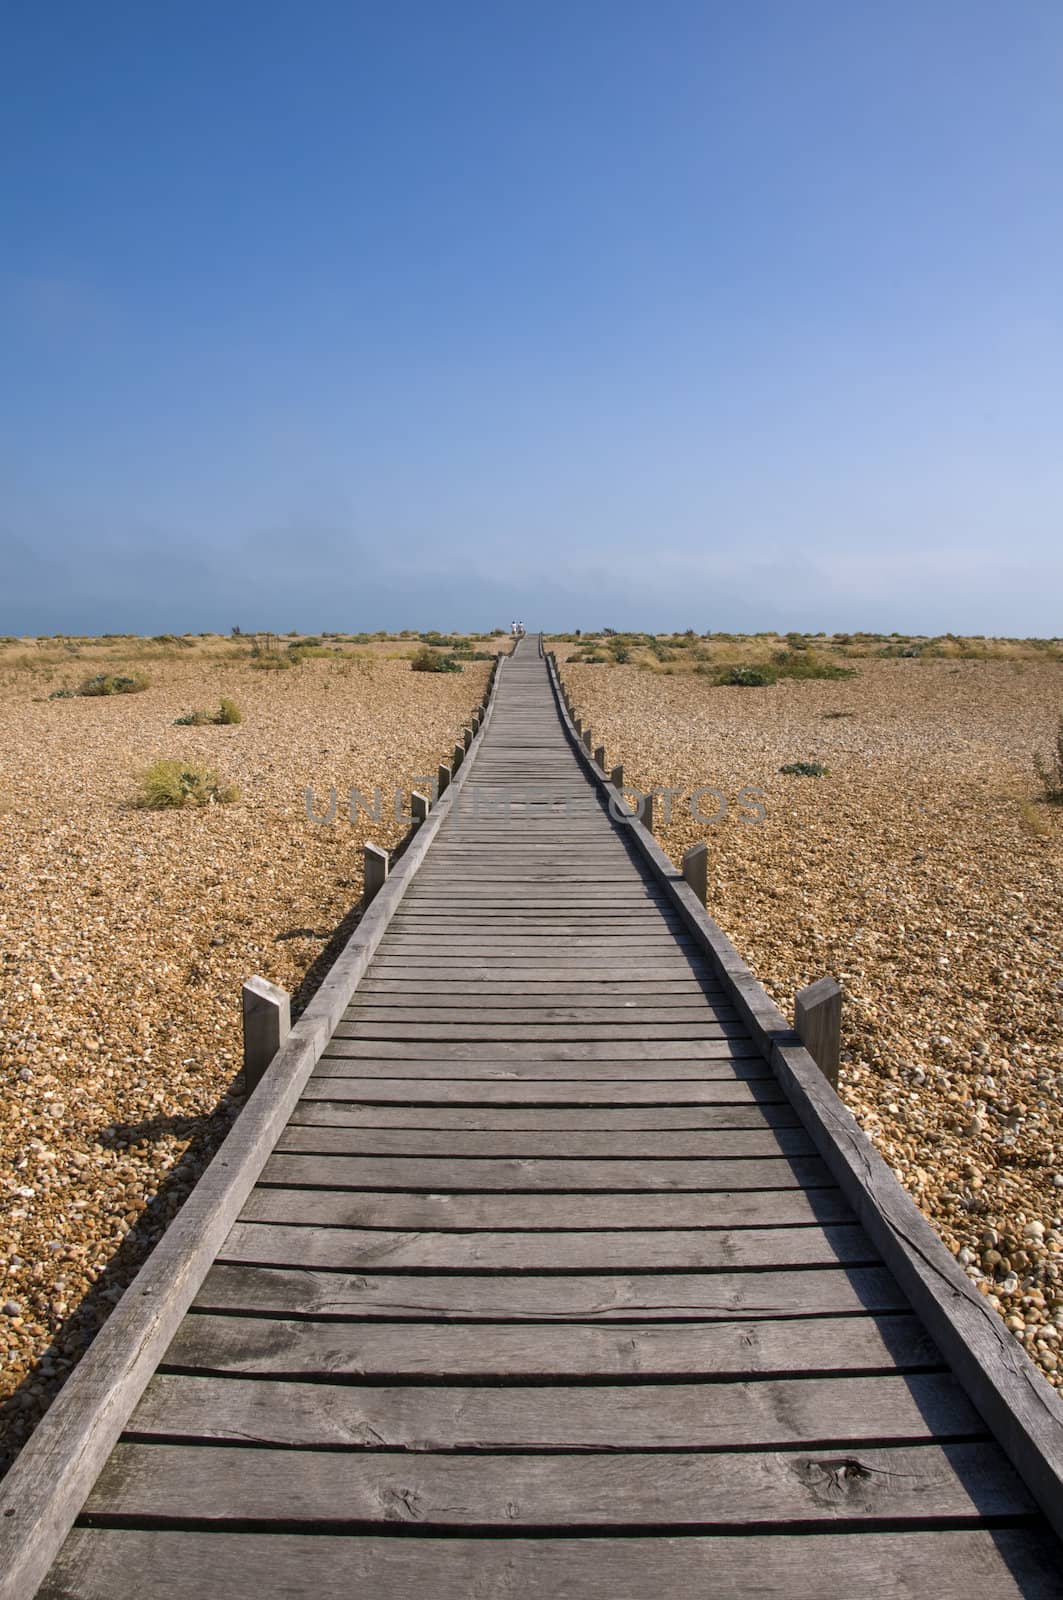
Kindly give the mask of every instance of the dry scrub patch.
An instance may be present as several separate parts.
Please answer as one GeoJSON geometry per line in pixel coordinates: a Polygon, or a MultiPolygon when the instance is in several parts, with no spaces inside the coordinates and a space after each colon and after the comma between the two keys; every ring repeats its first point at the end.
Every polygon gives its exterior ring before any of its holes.
{"type": "MultiPolygon", "coordinates": [[[[580,713],[638,788],[718,786],[730,804],[722,822],[700,826],[677,797],[671,824],[659,821],[655,832],[674,859],[698,839],[709,844],[709,908],[788,1016],[795,990],[827,972],[841,979],[846,995],[841,1093],[912,1195],[1053,1383],[1063,1378],[1063,1070],[1063,810],[1041,802],[1030,755],[1051,745],[1063,699],[1063,666],[1049,663],[863,661],[853,680],[785,683],[759,689],[717,688],[696,675],[662,676],[623,667],[566,665],[563,673],[580,713]],[[764,824],[743,823],[737,795],[748,785],[763,790],[764,824]],[[819,763],[830,771],[819,778],[783,775],[779,768],[793,762],[819,763]]],[[[718,803],[706,796],[700,806],[710,816],[718,803]]]]}
{"type": "Polygon", "coordinates": [[[149,665],[151,688],[137,695],[47,700],[51,688],[86,676],[85,651],[70,662],[0,660],[5,741],[0,760],[0,939],[3,1108],[0,1114],[0,1395],[0,1449],[11,1455],[191,1186],[239,1107],[230,1090],[240,1063],[240,986],[254,972],[297,992],[362,891],[361,844],[368,837],[390,848],[406,830],[390,811],[391,791],[435,770],[483,694],[489,665],[476,661],[453,675],[412,675],[403,645],[370,647],[357,658],[313,659],[286,671],[256,671],[244,652],[218,647],[95,654],[118,672],[149,665]],[[138,778],[153,761],[168,756],[211,767],[241,795],[236,803],[153,811],[136,806],[138,778]],[[173,727],[190,706],[216,705],[222,695],[237,701],[245,719],[237,725],[173,727]],[[352,784],[369,796],[378,782],[385,790],[382,822],[343,820],[344,797],[352,784]],[[323,812],[331,784],[339,791],[340,818],[333,827],[308,822],[303,794],[309,782],[323,812]]]}

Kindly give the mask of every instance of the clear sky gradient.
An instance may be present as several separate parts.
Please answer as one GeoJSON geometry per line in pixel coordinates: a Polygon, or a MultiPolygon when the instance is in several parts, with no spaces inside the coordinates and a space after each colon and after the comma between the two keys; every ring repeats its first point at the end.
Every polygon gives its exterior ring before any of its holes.
{"type": "Polygon", "coordinates": [[[450,0],[181,0],[10,0],[0,47],[0,633],[494,626],[519,613],[530,627],[789,628],[1059,634],[1063,628],[1063,10],[1058,0],[450,0]]]}

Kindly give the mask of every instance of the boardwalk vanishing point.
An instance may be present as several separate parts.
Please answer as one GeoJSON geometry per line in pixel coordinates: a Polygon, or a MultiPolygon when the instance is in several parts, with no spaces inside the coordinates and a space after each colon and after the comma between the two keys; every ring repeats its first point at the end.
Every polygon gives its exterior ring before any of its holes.
{"type": "Polygon", "coordinates": [[[527,636],[497,673],[484,719],[467,756],[249,1101],[231,1135],[0,1487],[0,1596],[5,1600],[267,1600],[271,1596],[380,1600],[626,1600],[662,1597],[1048,1597],[1063,1593],[1063,1408],[893,1178],[778,1012],[643,827],[609,817],[610,782],[578,740],[540,640],[527,636]]]}

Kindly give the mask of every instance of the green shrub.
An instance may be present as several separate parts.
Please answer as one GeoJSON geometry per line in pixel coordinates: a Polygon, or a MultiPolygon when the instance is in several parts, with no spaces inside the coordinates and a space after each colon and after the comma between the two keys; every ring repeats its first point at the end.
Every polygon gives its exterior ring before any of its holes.
{"type": "Polygon", "coordinates": [[[827,775],[829,771],[827,767],[817,762],[794,762],[782,766],[779,770],[783,774],[804,776],[817,778],[827,775]]]}
{"type": "Polygon", "coordinates": [[[1063,717],[1060,717],[1053,749],[1046,762],[1040,751],[1034,754],[1034,769],[1044,788],[1044,798],[1055,804],[1063,804],[1063,717]]]}
{"type": "Polygon", "coordinates": [[[73,698],[78,697],[79,691],[73,688],[68,687],[64,687],[52,691],[47,697],[48,700],[55,700],[73,698]]]}
{"type": "Polygon", "coordinates": [[[251,666],[257,670],[268,671],[287,670],[301,662],[302,658],[295,650],[283,655],[275,652],[264,650],[255,645],[251,653],[251,666]]]}
{"type": "Polygon", "coordinates": [[[130,676],[102,674],[86,679],[79,687],[78,694],[85,697],[98,697],[142,692],[150,686],[150,681],[145,674],[136,673],[130,676]]]}
{"type": "Polygon", "coordinates": [[[231,786],[223,785],[212,768],[174,759],[160,759],[148,768],[141,777],[138,804],[147,809],[179,808],[232,802],[238,798],[238,790],[231,786]]]}
{"type": "Polygon", "coordinates": [[[229,725],[241,723],[243,719],[242,713],[232,700],[223,698],[216,713],[198,709],[175,719],[173,726],[229,725]]]}
{"type": "Polygon", "coordinates": [[[444,673],[462,671],[462,663],[450,655],[441,654],[424,645],[412,658],[411,670],[415,672],[444,673]]]}

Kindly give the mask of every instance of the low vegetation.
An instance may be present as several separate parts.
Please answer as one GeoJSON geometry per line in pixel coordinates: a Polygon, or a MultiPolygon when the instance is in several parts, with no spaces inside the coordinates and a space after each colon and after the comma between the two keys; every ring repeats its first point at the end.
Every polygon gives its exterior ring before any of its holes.
{"type": "Polygon", "coordinates": [[[666,677],[695,671],[725,686],[759,687],[784,679],[801,680],[851,676],[855,669],[848,663],[881,659],[901,659],[913,661],[1008,662],[1019,672],[1029,663],[1063,662],[1063,639],[999,638],[947,635],[933,637],[863,632],[830,634],[778,633],[769,631],[745,634],[718,631],[699,633],[692,629],[672,634],[627,632],[607,628],[547,636],[552,646],[571,644],[566,658],[574,663],[628,665],[666,677]],[[742,669],[755,669],[761,676],[751,677],[742,669]]]}
{"type": "Polygon", "coordinates": [[[243,722],[243,714],[233,700],[223,697],[217,711],[197,709],[175,719],[173,725],[178,726],[233,725],[243,722]]]}
{"type": "Polygon", "coordinates": [[[818,762],[799,761],[785,764],[780,767],[779,771],[784,774],[817,778],[828,775],[830,769],[818,762]]]}
{"type": "Polygon", "coordinates": [[[223,784],[214,769],[208,766],[172,759],[159,759],[142,774],[138,803],[144,809],[166,809],[229,803],[239,798],[239,791],[235,787],[223,784]]]}
{"type": "Polygon", "coordinates": [[[412,656],[411,667],[412,672],[431,673],[451,673],[463,671],[462,664],[453,654],[444,654],[425,645],[412,656]]]}
{"type": "Polygon", "coordinates": [[[150,679],[144,674],[137,672],[130,675],[99,674],[84,680],[76,692],[79,696],[91,698],[143,692],[150,687],[150,679]]]}

